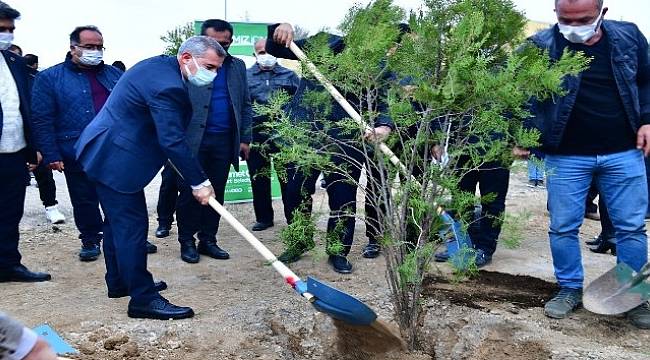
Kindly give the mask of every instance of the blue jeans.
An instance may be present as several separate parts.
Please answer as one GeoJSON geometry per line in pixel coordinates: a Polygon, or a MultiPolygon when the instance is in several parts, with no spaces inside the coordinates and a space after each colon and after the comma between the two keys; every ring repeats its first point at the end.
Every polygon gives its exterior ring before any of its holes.
{"type": "Polygon", "coordinates": [[[546,155],[548,202],[551,220],[549,235],[556,278],[560,286],[578,289],[582,288],[584,276],[581,258],[579,235],[579,230],[584,218],[586,197],[593,179],[597,185],[600,193],[606,204],[616,233],[618,261],[626,264],[636,271],[640,270],[647,261],[647,242],[644,219],[648,204],[648,192],[644,160],[642,152],[638,150],[631,150],[625,152],[595,156],[546,155]]]}
{"type": "MultiPolygon", "coordinates": [[[[544,168],[540,167],[538,163],[537,163],[530,160],[527,162],[528,172],[528,180],[531,181],[543,181],[545,176],[545,172],[544,168]]],[[[535,160],[538,161],[540,160],[535,160]]]]}

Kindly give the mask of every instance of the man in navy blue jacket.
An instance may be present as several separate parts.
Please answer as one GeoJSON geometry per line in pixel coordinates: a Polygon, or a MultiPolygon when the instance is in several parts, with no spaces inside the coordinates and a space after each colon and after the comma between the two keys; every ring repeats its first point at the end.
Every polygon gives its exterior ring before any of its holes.
{"type": "MultiPolygon", "coordinates": [[[[557,25],[534,36],[531,40],[538,47],[547,50],[552,59],[559,59],[565,50],[582,51],[592,59],[588,69],[576,77],[567,77],[564,82],[567,95],[533,103],[534,124],[542,132],[541,145],[546,154],[548,204],[551,219],[549,233],[554,269],[561,291],[544,306],[546,315],[553,318],[565,318],[581,304],[584,277],[580,250],[579,233],[585,211],[585,201],[591,184],[594,180],[606,205],[615,230],[618,260],[638,272],[648,260],[647,239],[644,222],[648,201],[644,155],[650,154],[650,82],[643,78],[649,66],[647,41],[636,25],[625,22],[603,20],[608,8],[603,8],[603,0],[556,0],[557,25]]],[[[645,304],[626,314],[636,327],[650,329],[650,308],[645,304]]]]}
{"type": "Polygon", "coordinates": [[[35,142],[44,159],[44,164],[53,170],[63,171],[66,178],[67,186],[72,204],[75,223],[80,233],[79,237],[82,243],[79,257],[81,261],[94,261],[99,257],[103,219],[100,212],[98,199],[93,185],[75,159],[73,146],[83,130],[101,109],[123,72],[113,67],[105,65],[102,60],[104,45],[102,34],[98,28],[93,26],[82,26],[74,29],[70,36],[70,47],[64,62],[47,69],[36,76],[32,97],[32,119],[35,142]]]}
{"type": "Polygon", "coordinates": [[[25,185],[25,178],[27,174],[26,161],[37,165],[36,152],[30,145],[29,126],[30,109],[29,105],[28,70],[23,58],[7,51],[11,44],[15,27],[15,20],[20,16],[19,12],[0,1],[0,84],[0,153],[0,229],[0,282],[32,282],[47,281],[51,279],[50,274],[30,272],[25,266],[21,265],[21,256],[18,250],[19,234],[19,224],[23,214],[26,190],[25,185]]]}
{"type": "Polygon", "coordinates": [[[193,196],[204,206],[215,193],[196,157],[192,155],[185,136],[185,129],[191,118],[192,109],[186,85],[188,81],[197,86],[210,85],[227,54],[215,40],[205,37],[192,37],[181,45],[177,58],[160,56],[141,61],[124,74],[100,112],[82,133],[76,145],[76,156],[89,178],[95,182],[96,190],[105,215],[104,232],[104,255],[107,269],[106,281],[110,297],[130,296],[128,315],[135,318],[174,319],[191,317],[194,313],[191,308],[174,306],[158,294],[167,286],[163,283],[155,284],[147,268],[146,244],[149,222],[144,191],[145,186],[153,179],[167,159],[178,169],[185,182],[192,188],[193,196]]]}

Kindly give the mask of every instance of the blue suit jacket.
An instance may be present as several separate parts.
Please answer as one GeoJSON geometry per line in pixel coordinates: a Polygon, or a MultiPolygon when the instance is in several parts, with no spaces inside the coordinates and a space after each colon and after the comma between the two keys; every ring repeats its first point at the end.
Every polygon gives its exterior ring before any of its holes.
{"type": "MultiPolygon", "coordinates": [[[[28,68],[23,58],[8,51],[3,50],[1,53],[5,60],[12,74],[18,90],[20,105],[20,110],[23,121],[23,125],[25,134],[25,138],[28,145],[25,151],[26,159],[31,163],[36,163],[36,154],[31,140],[30,131],[30,119],[31,115],[30,110],[30,96],[31,78],[29,75],[28,68]]],[[[0,106],[0,136],[2,136],[3,121],[4,117],[3,116],[2,108],[0,106]]]]}
{"type": "Polygon", "coordinates": [[[185,138],[185,129],[191,117],[192,111],[188,93],[175,57],[159,56],[141,61],[124,74],[113,90],[103,108],[85,129],[76,144],[76,157],[89,177],[119,192],[134,193],[142,190],[155,176],[168,158],[175,165],[189,184],[198,185],[207,179],[196,158],[192,154],[185,138]]]}

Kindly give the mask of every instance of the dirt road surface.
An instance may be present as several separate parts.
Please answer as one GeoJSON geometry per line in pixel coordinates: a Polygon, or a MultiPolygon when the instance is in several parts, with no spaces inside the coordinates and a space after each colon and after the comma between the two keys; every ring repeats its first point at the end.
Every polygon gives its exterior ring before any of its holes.
{"type": "MultiPolygon", "coordinates": [[[[51,282],[35,284],[0,284],[0,309],[20,319],[29,326],[49,324],[80,352],[73,359],[358,359],[364,356],[341,353],[338,349],[335,328],[329,318],[316,312],[290,289],[228,225],[222,222],[219,243],[232,254],[228,262],[203,258],[199,264],[192,265],[181,262],[175,230],[168,239],[154,239],[158,178],[146,189],[150,215],[150,235],[160,252],[149,256],[149,267],[155,278],[165,280],[170,288],[162,294],[176,304],[193,307],[197,314],[194,319],[179,321],[134,320],[126,317],[127,299],[108,299],[106,295],[103,258],[93,263],[80,263],[77,257],[79,244],[63,176],[56,174],[59,203],[69,222],[54,228],[46,222],[35,186],[28,187],[26,210],[21,227],[21,251],[30,269],[48,271],[54,276],[51,282]]],[[[650,331],[637,330],[622,317],[608,317],[593,315],[582,309],[567,319],[559,321],[546,318],[542,312],[543,303],[555,289],[547,233],[546,194],[544,190],[528,188],[522,171],[513,173],[507,211],[512,214],[528,213],[521,247],[511,250],[500,246],[491,264],[480,277],[467,283],[453,284],[440,277],[448,271],[447,264],[435,269],[427,282],[422,323],[426,341],[424,350],[416,353],[398,352],[371,357],[378,359],[650,359],[650,331]]],[[[338,275],[329,268],[322,248],[291,266],[297,274],[314,276],[356,296],[376,310],[382,319],[392,320],[392,308],[386,283],[383,258],[368,260],[359,256],[365,240],[363,223],[358,220],[355,245],[350,256],[355,268],[352,275],[338,275]]],[[[591,281],[615,264],[614,256],[594,254],[582,247],[587,281],[591,281]]],[[[281,203],[276,201],[276,227],[259,234],[260,239],[277,254],[283,248],[276,235],[285,224],[281,217],[281,203]]],[[[246,226],[254,222],[251,203],[227,206],[246,226]]],[[[315,208],[321,215],[319,226],[324,229],[327,206],[324,191],[319,190],[315,208]]],[[[585,239],[595,236],[600,228],[598,223],[586,220],[581,236],[585,239]]]]}

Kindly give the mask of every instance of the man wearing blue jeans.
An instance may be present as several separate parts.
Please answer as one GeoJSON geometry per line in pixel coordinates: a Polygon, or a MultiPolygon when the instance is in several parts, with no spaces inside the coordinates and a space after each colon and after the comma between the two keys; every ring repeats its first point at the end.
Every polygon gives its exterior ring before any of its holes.
{"type": "MultiPolygon", "coordinates": [[[[566,96],[534,103],[532,120],[542,133],[542,149],[546,154],[548,203],[551,219],[549,234],[555,272],[560,288],[559,293],[545,305],[545,315],[554,318],[564,318],[580,305],[584,278],[578,234],[585,211],[585,202],[592,180],[596,183],[606,205],[616,233],[618,259],[638,272],[647,261],[647,242],[644,220],[648,205],[648,195],[644,157],[650,150],[650,85],[647,80],[648,46],[646,39],[634,24],[622,22],[603,20],[608,8],[603,9],[603,0],[556,0],[557,25],[534,36],[531,40],[535,45],[548,51],[552,59],[559,59],[565,50],[583,52],[592,59],[587,69],[578,76],[565,79],[566,96]]],[[[627,313],[631,322],[639,328],[650,329],[650,308],[645,304],[627,313]]]]}

